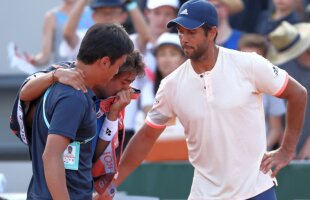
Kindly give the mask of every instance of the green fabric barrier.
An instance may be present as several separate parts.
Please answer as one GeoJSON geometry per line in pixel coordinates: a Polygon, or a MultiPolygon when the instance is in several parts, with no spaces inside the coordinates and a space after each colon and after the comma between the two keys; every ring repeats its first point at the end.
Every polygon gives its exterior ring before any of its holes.
{"type": "Polygon", "coordinates": [[[277,176],[277,178],[279,185],[276,189],[277,195],[278,200],[310,200],[310,161],[294,161],[289,165],[281,170],[277,176]]]}
{"type": "Polygon", "coordinates": [[[193,173],[193,167],[189,163],[185,162],[176,163],[146,163],[139,166],[123,183],[118,189],[120,191],[126,191],[128,194],[133,195],[152,196],[159,197],[162,199],[187,199],[190,189],[192,181],[193,173]]]}
{"type": "MultiPolygon", "coordinates": [[[[174,162],[172,163],[144,163],[137,168],[118,189],[120,191],[126,191],[128,194],[133,195],[154,196],[163,199],[187,199],[191,186],[193,174],[193,167],[187,162],[174,162]]],[[[279,185],[276,189],[278,200],[310,200],[310,162],[308,161],[300,162],[294,161],[280,172],[277,177],[279,185]]]]}

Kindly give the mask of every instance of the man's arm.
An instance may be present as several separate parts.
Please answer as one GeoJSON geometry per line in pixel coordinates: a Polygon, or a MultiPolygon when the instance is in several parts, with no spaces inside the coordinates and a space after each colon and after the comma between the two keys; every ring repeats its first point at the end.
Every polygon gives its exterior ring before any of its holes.
{"type": "Polygon", "coordinates": [[[42,156],[44,167],[44,173],[48,188],[51,194],[53,199],[70,200],[69,194],[67,189],[66,180],[65,170],[63,161],[62,157],[63,153],[67,147],[70,142],[70,139],[60,135],[53,134],[49,134],[47,138],[46,146],[42,156]]]}
{"type": "Polygon", "coordinates": [[[83,92],[87,92],[87,89],[85,85],[84,78],[84,73],[80,70],[75,68],[73,69],[67,69],[57,68],[57,69],[47,73],[38,73],[32,76],[28,82],[23,86],[20,92],[20,99],[23,101],[27,102],[32,101],[36,99],[42,95],[48,87],[49,87],[56,81],[64,84],[69,85],[78,90],[82,90],[83,92]]]}
{"type": "Polygon", "coordinates": [[[135,134],[134,135],[127,146],[123,155],[120,161],[118,178],[114,181],[115,186],[119,186],[126,178],[128,176],[133,172],[144,159],[152,148],[157,139],[164,130],[166,128],[156,128],[158,129],[153,128],[146,124],[144,124],[140,130],[135,134]]]}
{"type": "Polygon", "coordinates": [[[131,3],[127,3],[127,9],[129,14],[132,20],[132,22],[136,31],[137,35],[138,35],[137,40],[138,49],[143,52],[144,52],[147,44],[151,39],[151,34],[147,23],[136,1],[133,0],[129,2],[131,3]],[[132,8],[133,9],[128,9],[131,6],[133,6],[132,8]],[[134,7],[133,5],[137,5],[135,6],[134,7]]]}
{"type": "Polygon", "coordinates": [[[78,0],[75,4],[70,12],[66,24],[65,22],[64,31],[64,37],[67,42],[72,49],[74,49],[78,43],[79,39],[79,38],[76,32],[78,27],[79,22],[81,18],[83,12],[86,6],[89,2],[89,0],[78,0]]]}
{"type": "Polygon", "coordinates": [[[262,160],[261,166],[261,170],[266,174],[270,169],[274,168],[273,170],[272,177],[276,176],[280,169],[287,165],[292,160],[294,156],[296,151],[296,147],[303,124],[304,120],[306,106],[307,100],[307,90],[295,80],[291,77],[289,77],[288,83],[285,89],[282,94],[277,97],[287,99],[286,125],[283,139],[281,145],[277,150],[265,153],[262,160]]]}
{"type": "MultiPolygon", "coordinates": [[[[123,90],[119,92],[118,92],[117,96],[119,97],[119,100],[113,104],[112,105],[108,114],[107,115],[107,119],[113,123],[114,122],[115,122],[114,126],[117,126],[117,127],[113,128],[113,127],[109,129],[114,130],[118,130],[118,119],[119,113],[130,103],[131,99],[131,89],[127,89],[129,90],[123,90]]],[[[100,139],[97,142],[94,158],[93,160],[95,161],[99,158],[106,148],[110,142],[112,140],[105,140],[101,137],[103,136],[99,136],[100,139]]],[[[118,131],[114,132],[118,135],[118,131]]],[[[111,139],[113,139],[114,135],[113,135],[111,139]]]]}
{"type": "Polygon", "coordinates": [[[53,11],[49,11],[45,16],[43,28],[43,39],[42,48],[41,52],[40,52],[33,57],[27,53],[26,54],[27,60],[32,64],[36,66],[42,66],[48,64],[49,61],[52,53],[52,46],[54,34],[55,26],[56,21],[55,16],[53,11]]]}

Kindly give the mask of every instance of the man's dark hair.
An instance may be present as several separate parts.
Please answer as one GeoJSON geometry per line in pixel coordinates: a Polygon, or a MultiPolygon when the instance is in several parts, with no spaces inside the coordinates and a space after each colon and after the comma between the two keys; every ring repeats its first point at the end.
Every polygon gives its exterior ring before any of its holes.
{"type": "Polygon", "coordinates": [[[112,64],[119,58],[123,55],[131,53],[133,51],[134,47],[133,43],[130,38],[128,34],[122,26],[118,24],[111,24],[107,23],[103,24],[99,23],[92,26],[87,32],[82,41],[77,58],[77,59],[81,61],[85,64],[93,64],[97,60],[102,58],[106,56],[110,58],[112,64]]]}
{"type": "Polygon", "coordinates": [[[139,77],[141,77],[145,75],[145,65],[143,61],[142,57],[139,51],[137,50],[135,50],[127,56],[126,61],[119,69],[118,73],[115,77],[119,76],[120,75],[124,72],[134,72],[139,77]]]}
{"type": "MultiPolygon", "coordinates": [[[[204,31],[206,36],[207,36],[209,32],[212,28],[211,26],[205,23],[205,25],[204,23],[201,27],[204,31]]],[[[215,42],[218,34],[217,32],[216,35],[214,38],[214,42],[215,42]]]]}

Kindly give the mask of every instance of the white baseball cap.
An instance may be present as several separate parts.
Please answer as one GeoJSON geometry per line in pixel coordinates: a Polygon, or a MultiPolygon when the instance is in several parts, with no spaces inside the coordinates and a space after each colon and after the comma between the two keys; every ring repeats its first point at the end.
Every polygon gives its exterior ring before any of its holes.
{"type": "Polygon", "coordinates": [[[159,47],[161,47],[163,45],[172,45],[178,47],[182,52],[182,49],[178,35],[179,34],[174,33],[170,33],[166,32],[162,34],[161,34],[157,40],[155,45],[154,48],[154,52],[155,54],[159,47]]]}
{"type": "Polygon", "coordinates": [[[146,8],[147,7],[149,9],[153,9],[163,6],[170,6],[178,10],[179,8],[179,0],[147,0],[146,8]]]}

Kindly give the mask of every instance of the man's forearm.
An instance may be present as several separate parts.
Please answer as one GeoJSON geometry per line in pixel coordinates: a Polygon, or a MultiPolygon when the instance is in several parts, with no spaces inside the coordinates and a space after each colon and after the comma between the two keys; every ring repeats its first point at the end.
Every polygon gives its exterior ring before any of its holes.
{"type": "Polygon", "coordinates": [[[76,32],[78,27],[79,22],[86,5],[88,4],[89,0],[78,0],[74,6],[69,14],[67,22],[65,23],[64,30],[64,37],[67,42],[72,49],[74,49],[78,42],[78,37],[76,32]]]}
{"type": "Polygon", "coordinates": [[[63,162],[62,157],[56,157],[52,156],[50,157],[46,157],[45,160],[43,156],[44,170],[45,177],[47,184],[48,188],[51,194],[53,199],[62,200],[70,200],[69,194],[67,189],[65,171],[63,162]]]}
{"type": "Polygon", "coordinates": [[[44,92],[53,82],[53,70],[52,72],[46,73],[41,73],[34,75],[31,76],[35,76],[29,80],[22,88],[20,94],[20,99],[23,101],[32,101],[36,99],[41,96],[44,92]]]}
{"type": "Polygon", "coordinates": [[[126,148],[124,153],[121,159],[119,169],[119,173],[117,178],[114,183],[117,186],[119,186],[140,164],[148,154],[149,152],[152,148],[157,139],[164,129],[156,129],[156,130],[149,127],[145,124],[133,137],[126,148]]]}
{"type": "MultiPolygon", "coordinates": [[[[146,45],[151,39],[151,34],[147,23],[138,5],[135,8],[129,11],[128,11],[132,20],[134,27],[138,35],[138,45],[139,49],[144,50],[146,45]]],[[[135,3],[137,4],[137,2],[133,2],[130,4],[135,3]]]]}
{"type": "Polygon", "coordinates": [[[298,95],[291,96],[291,97],[287,99],[287,106],[286,123],[286,127],[284,133],[284,137],[282,141],[281,148],[287,151],[291,152],[295,152],[296,147],[303,125],[305,113],[305,110],[307,102],[307,94],[306,90],[301,90],[298,95]]]}

